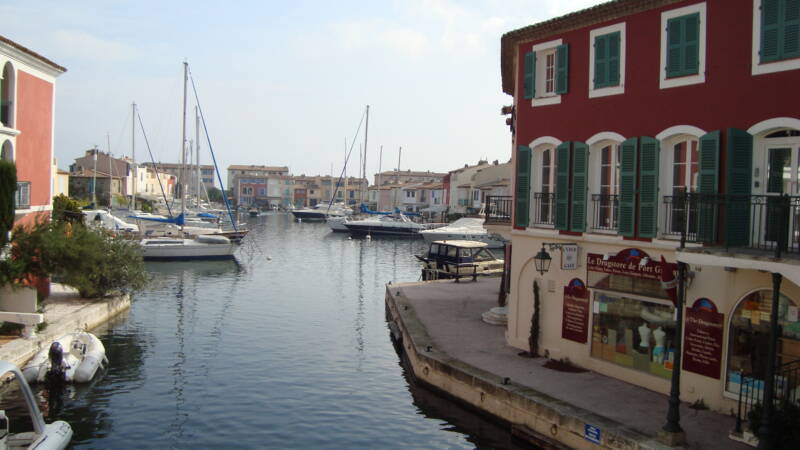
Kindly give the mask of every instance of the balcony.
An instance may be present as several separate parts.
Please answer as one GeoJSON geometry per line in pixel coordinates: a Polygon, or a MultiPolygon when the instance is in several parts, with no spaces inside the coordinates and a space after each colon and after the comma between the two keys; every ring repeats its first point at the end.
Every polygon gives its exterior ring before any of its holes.
{"type": "Polygon", "coordinates": [[[618,195],[604,194],[593,194],[591,198],[592,207],[591,230],[599,232],[617,232],[618,208],[618,195]]]}
{"type": "Polygon", "coordinates": [[[734,249],[761,254],[766,253],[775,258],[786,256],[800,257],[800,196],[776,195],[738,195],[682,193],[664,197],[665,212],[662,233],[664,237],[680,238],[684,242],[699,243],[712,247],[721,247],[728,251],[734,249]]]}
{"type": "Polygon", "coordinates": [[[552,227],[554,223],[555,213],[555,193],[550,193],[537,192],[532,195],[531,213],[531,223],[533,226],[544,227],[552,227]]]}
{"type": "Polygon", "coordinates": [[[485,214],[485,224],[492,225],[511,225],[511,220],[513,208],[513,198],[510,196],[487,196],[484,210],[485,214]]]}

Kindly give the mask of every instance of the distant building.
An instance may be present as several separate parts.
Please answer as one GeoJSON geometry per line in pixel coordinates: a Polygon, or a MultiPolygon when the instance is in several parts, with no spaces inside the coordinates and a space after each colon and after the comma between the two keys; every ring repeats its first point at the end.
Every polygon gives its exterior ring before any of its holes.
{"type": "MultiPolygon", "coordinates": [[[[181,176],[183,165],[176,163],[168,163],[158,162],[154,164],[151,162],[144,162],[141,165],[147,168],[154,168],[160,173],[164,173],[175,176],[178,183],[181,176]]],[[[207,192],[210,189],[216,187],[215,182],[216,175],[213,165],[200,165],[200,179],[203,186],[200,190],[200,196],[205,195],[204,190],[207,192]]],[[[183,172],[186,178],[186,192],[190,195],[197,195],[197,185],[197,165],[191,166],[187,165],[183,172]]]]}
{"type": "Polygon", "coordinates": [[[33,224],[38,218],[49,218],[52,210],[53,172],[53,151],[55,92],[55,81],[66,69],[33,51],[0,35],[0,159],[15,162],[18,182],[16,196],[15,225],[33,224]]]}
{"type": "Polygon", "coordinates": [[[482,160],[473,166],[466,165],[462,168],[449,172],[448,197],[449,213],[474,214],[479,212],[487,195],[508,195],[512,168],[510,163],[500,164],[496,161],[491,164],[487,161],[482,160]]]}
{"type": "Polygon", "coordinates": [[[446,173],[438,173],[427,171],[415,171],[408,170],[404,171],[384,171],[374,175],[374,184],[377,186],[387,184],[424,183],[441,182],[446,173]]]}

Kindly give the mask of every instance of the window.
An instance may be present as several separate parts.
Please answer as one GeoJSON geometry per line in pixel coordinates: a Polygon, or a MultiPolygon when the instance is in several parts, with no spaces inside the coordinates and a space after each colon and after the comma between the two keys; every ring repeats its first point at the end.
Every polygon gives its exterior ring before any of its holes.
{"type": "Polygon", "coordinates": [[[30,182],[25,181],[17,182],[17,188],[15,200],[16,202],[16,209],[26,209],[30,208],[30,182]]]}
{"type": "Polygon", "coordinates": [[[596,167],[599,172],[594,185],[596,190],[592,197],[592,201],[594,209],[594,220],[592,226],[593,230],[616,230],[617,226],[617,214],[620,170],[619,159],[619,145],[615,144],[609,144],[601,147],[599,151],[599,161],[595,160],[596,167]]]}
{"type": "Polygon", "coordinates": [[[625,23],[618,24],[590,31],[589,98],[620,94],[624,92],[625,72],[625,23]]]}
{"type": "Polygon", "coordinates": [[[700,3],[664,12],[661,16],[661,26],[660,85],[661,89],[701,83],[705,83],[706,15],[706,3],[700,3]]]}
{"type": "Polygon", "coordinates": [[[795,69],[800,69],[800,3],[796,0],[753,0],[753,34],[752,57],[752,75],[795,69]]]}
{"type": "Polygon", "coordinates": [[[538,175],[534,188],[533,201],[533,221],[534,225],[553,225],[554,207],[555,177],[555,148],[545,148],[536,152],[534,157],[535,161],[532,167],[539,167],[539,170],[533,175],[538,175]]]}
{"type": "Polygon", "coordinates": [[[567,94],[568,84],[568,46],[560,39],[534,45],[531,50],[525,54],[524,65],[524,98],[532,100],[532,106],[540,106],[561,103],[560,94],[567,94]]]}

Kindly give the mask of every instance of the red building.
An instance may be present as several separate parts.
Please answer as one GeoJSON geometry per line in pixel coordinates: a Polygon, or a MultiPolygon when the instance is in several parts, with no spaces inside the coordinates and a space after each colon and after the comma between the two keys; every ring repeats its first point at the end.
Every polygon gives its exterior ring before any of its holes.
{"type": "MultiPolygon", "coordinates": [[[[800,2],[792,0],[618,0],[506,33],[502,39],[502,90],[513,97],[513,211],[487,217],[487,229],[510,236],[513,244],[507,339],[510,345],[528,350],[534,302],[540,302],[539,352],[666,394],[678,357],[682,357],[681,399],[702,402],[721,413],[734,409],[744,382],[752,390],[766,392],[773,372],[779,381],[781,367],[800,363],[800,194],[800,64],[800,2]],[[660,258],[687,270],[685,314],[706,314],[714,320],[683,320],[655,275],[660,258]],[[698,339],[697,323],[713,330],[713,339],[698,339]],[[777,341],[770,347],[767,336],[778,328],[777,341]],[[582,287],[580,299],[571,294],[575,285],[582,287]]],[[[787,386],[776,381],[771,388],[777,396],[787,386]]],[[[797,395],[793,386],[781,395],[797,395]]]]}
{"type": "Polygon", "coordinates": [[[18,184],[15,224],[29,224],[41,217],[48,218],[52,207],[52,188],[53,184],[55,79],[65,72],[65,68],[30,50],[0,35],[0,65],[2,75],[0,85],[0,158],[16,162],[18,184]]]}

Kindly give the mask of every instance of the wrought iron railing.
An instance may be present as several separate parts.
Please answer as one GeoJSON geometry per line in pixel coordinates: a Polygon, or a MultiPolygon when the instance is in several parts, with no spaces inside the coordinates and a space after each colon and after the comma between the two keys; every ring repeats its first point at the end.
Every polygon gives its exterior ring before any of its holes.
{"type": "Polygon", "coordinates": [[[484,211],[486,224],[505,225],[510,225],[513,208],[513,198],[510,196],[487,196],[484,211]]]}
{"type": "Polygon", "coordinates": [[[687,242],[701,243],[712,246],[723,246],[728,249],[741,248],[768,251],[779,257],[784,253],[800,253],[800,197],[784,195],[742,195],[679,193],[672,196],[665,196],[662,233],[666,237],[682,238],[687,242]]]}
{"type": "Polygon", "coordinates": [[[593,194],[591,199],[593,208],[591,228],[596,231],[617,231],[618,206],[618,195],[604,194],[593,194]]]}
{"type": "Polygon", "coordinates": [[[535,226],[552,226],[554,222],[555,212],[555,193],[547,193],[537,192],[533,194],[531,206],[531,223],[535,226]]]}
{"type": "MultiPolygon", "coordinates": [[[[774,376],[773,395],[773,404],[776,410],[786,411],[789,405],[800,406],[800,360],[794,360],[778,367],[774,376]]],[[[754,377],[745,376],[741,371],[735,375],[739,384],[735,431],[742,434],[744,423],[749,421],[754,409],[761,409],[764,399],[764,381],[754,377]]]]}

